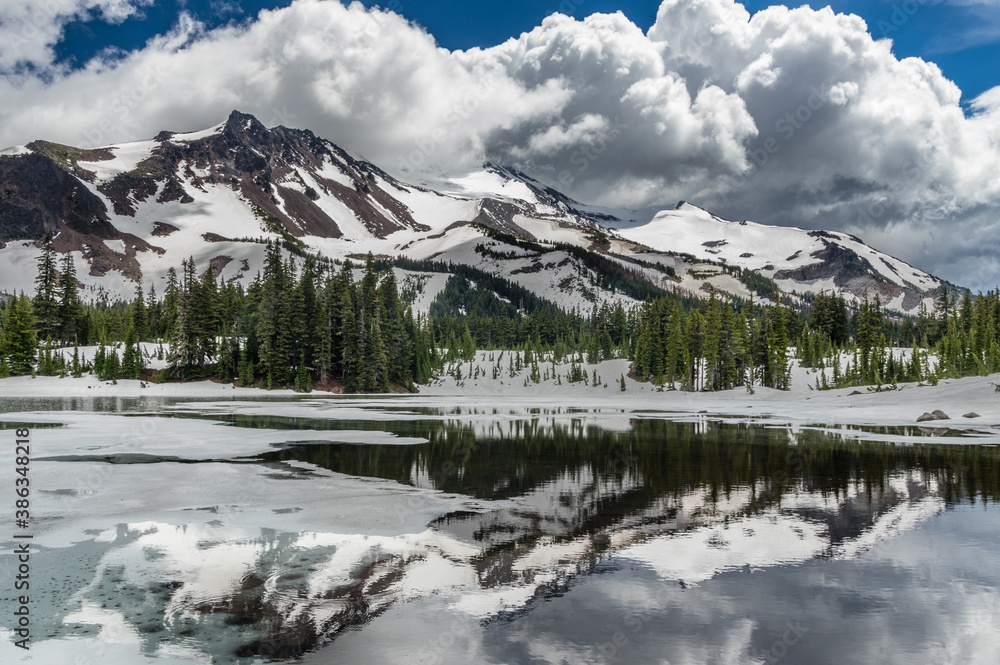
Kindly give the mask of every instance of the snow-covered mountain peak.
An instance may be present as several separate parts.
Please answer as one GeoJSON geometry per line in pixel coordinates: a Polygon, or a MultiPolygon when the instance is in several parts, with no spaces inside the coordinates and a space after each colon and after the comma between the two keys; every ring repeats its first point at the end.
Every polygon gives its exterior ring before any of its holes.
{"type": "Polygon", "coordinates": [[[258,271],[263,254],[262,241],[271,238],[333,258],[355,257],[368,253],[462,263],[510,277],[563,304],[575,306],[623,297],[613,289],[604,292],[594,266],[623,270],[658,287],[704,295],[713,290],[749,298],[749,288],[731,273],[734,266],[773,280],[784,292],[842,291],[850,297],[878,294],[889,305],[909,312],[930,299],[944,283],[843,233],[807,230],[727,220],[689,202],[639,211],[617,210],[585,205],[515,168],[490,162],[464,175],[401,181],[308,130],[266,126],[253,116],[234,110],[225,121],[202,131],[162,131],[153,139],[86,150],[39,140],[0,153],[0,241],[0,253],[10,267],[0,269],[2,289],[31,288],[32,271],[28,269],[43,233],[54,233],[57,250],[78,256],[77,271],[86,286],[130,294],[137,280],[157,281],[189,255],[227,280],[248,280],[258,271]],[[545,246],[546,257],[499,239],[509,237],[545,246]],[[580,253],[565,253],[565,245],[606,258],[584,262],[580,253]]]}

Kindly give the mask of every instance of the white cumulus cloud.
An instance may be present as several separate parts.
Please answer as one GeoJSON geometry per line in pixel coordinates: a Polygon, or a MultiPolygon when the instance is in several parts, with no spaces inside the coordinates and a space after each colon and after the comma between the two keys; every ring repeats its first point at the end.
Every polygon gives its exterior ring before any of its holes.
{"type": "Polygon", "coordinates": [[[55,57],[53,47],[61,38],[64,26],[71,21],[86,19],[90,12],[96,11],[100,18],[106,22],[117,24],[138,13],[142,7],[150,6],[154,0],[1,0],[0,5],[0,71],[9,71],[17,67],[29,66],[39,70],[44,70],[52,66],[55,57]]]}
{"type": "Polygon", "coordinates": [[[443,50],[425,30],[391,12],[330,0],[297,0],[287,7],[260,13],[254,21],[208,30],[184,14],[171,32],[114,61],[99,58],[72,72],[53,65],[51,50],[67,20],[97,8],[105,20],[123,20],[148,0],[53,0],[33,42],[10,41],[35,3],[0,2],[0,144],[13,145],[41,137],[86,146],[149,137],[163,129],[194,130],[218,123],[234,108],[256,114],[263,122],[309,128],[403,177],[418,171],[456,173],[490,160],[509,163],[584,201],[633,208],[688,199],[725,215],[764,222],[851,230],[910,261],[955,281],[986,288],[1000,279],[1000,184],[1000,88],[984,93],[963,111],[960,91],[932,62],[894,56],[891,41],[874,37],[862,18],[825,9],[771,7],[752,15],[735,0],[664,0],[655,23],[646,33],[621,14],[598,14],[579,20],[555,13],[530,32],[493,47],[458,51],[443,50]]]}

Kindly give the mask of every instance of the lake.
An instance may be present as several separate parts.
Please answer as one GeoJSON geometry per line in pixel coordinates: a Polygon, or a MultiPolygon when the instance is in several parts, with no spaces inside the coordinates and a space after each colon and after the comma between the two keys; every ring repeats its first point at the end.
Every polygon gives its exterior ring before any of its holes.
{"type": "MultiPolygon", "coordinates": [[[[578,663],[994,663],[1000,646],[1000,452],[992,439],[951,431],[945,444],[929,430],[886,431],[768,423],[767,418],[661,412],[619,401],[558,398],[311,398],[216,401],[126,398],[0,399],[0,436],[12,447],[15,427],[31,427],[31,652],[13,647],[13,612],[0,615],[0,661],[84,665],[88,663],[578,663]]],[[[0,599],[14,606],[13,508],[0,512],[5,543],[0,561],[0,599]]],[[[14,487],[13,454],[2,459],[3,487],[14,487]]]]}

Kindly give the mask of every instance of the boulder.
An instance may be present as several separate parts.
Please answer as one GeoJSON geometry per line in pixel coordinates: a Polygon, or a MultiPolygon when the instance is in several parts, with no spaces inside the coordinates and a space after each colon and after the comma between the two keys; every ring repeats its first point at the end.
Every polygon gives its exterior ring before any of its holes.
{"type": "Polygon", "coordinates": [[[972,412],[963,415],[963,418],[969,418],[969,419],[973,418],[977,418],[981,417],[978,413],[972,412]]]}
{"type": "Polygon", "coordinates": [[[919,417],[918,416],[917,422],[926,422],[930,421],[947,420],[951,418],[941,410],[935,410],[929,413],[926,412],[919,417]]]}

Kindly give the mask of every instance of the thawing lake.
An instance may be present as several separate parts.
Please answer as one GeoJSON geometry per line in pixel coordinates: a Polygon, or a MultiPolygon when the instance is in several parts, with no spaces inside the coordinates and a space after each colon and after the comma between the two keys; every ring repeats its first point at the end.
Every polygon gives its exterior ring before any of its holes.
{"type": "MultiPolygon", "coordinates": [[[[2,511],[0,662],[60,664],[466,663],[758,663],[819,664],[872,663],[995,663],[1000,647],[1000,450],[994,439],[970,433],[900,428],[890,430],[781,425],[756,418],[659,412],[620,402],[558,398],[301,398],[219,401],[126,398],[0,399],[0,437],[12,448],[15,427],[31,428],[31,651],[13,647],[14,508],[2,511]]],[[[13,454],[0,461],[8,504],[13,503],[13,454]]]]}

